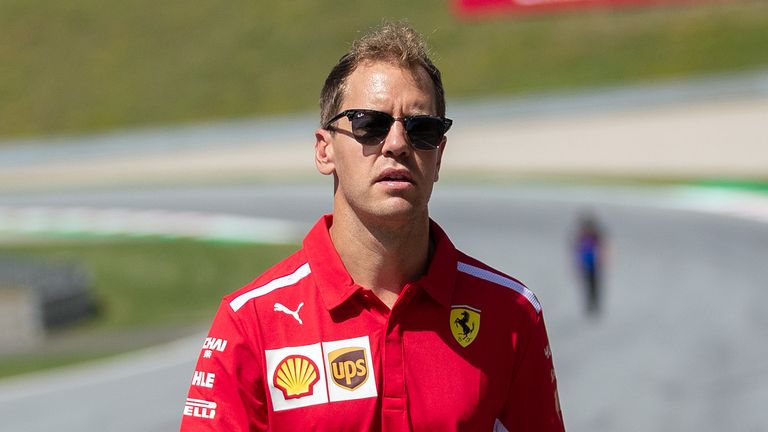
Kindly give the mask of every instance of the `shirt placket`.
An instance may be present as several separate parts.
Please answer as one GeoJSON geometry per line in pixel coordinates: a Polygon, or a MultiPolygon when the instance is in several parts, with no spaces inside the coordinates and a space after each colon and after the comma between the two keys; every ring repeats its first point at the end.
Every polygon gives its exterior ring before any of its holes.
{"type": "Polygon", "coordinates": [[[387,432],[409,430],[408,411],[408,404],[405,377],[405,355],[402,342],[402,316],[414,294],[416,288],[412,286],[406,286],[388,316],[383,361],[384,373],[382,399],[382,431],[387,432]]]}

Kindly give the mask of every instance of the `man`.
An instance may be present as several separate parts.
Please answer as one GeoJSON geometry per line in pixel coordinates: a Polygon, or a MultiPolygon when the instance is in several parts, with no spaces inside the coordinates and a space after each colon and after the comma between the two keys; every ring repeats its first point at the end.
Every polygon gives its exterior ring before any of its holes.
{"type": "Polygon", "coordinates": [[[603,234],[595,216],[590,213],[585,213],[580,217],[577,234],[574,243],[574,248],[580,280],[584,293],[586,314],[591,317],[597,317],[601,311],[601,287],[604,247],[603,234]]]}
{"type": "Polygon", "coordinates": [[[426,55],[423,39],[407,25],[387,24],[356,42],[329,74],[321,95],[321,126],[315,133],[315,162],[319,171],[334,178],[333,214],[322,217],[306,237],[301,249],[243,288],[224,298],[199,357],[184,412],[181,430],[364,431],[563,431],[555,375],[540,306],[534,295],[519,282],[456,250],[442,229],[429,218],[427,205],[438,174],[451,120],[446,119],[441,75],[426,55]]]}

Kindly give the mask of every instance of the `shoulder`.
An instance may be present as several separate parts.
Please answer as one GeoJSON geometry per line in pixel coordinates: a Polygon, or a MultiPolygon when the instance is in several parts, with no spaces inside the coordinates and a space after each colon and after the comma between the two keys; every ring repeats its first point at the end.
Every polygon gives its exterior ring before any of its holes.
{"type": "Polygon", "coordinates": [[[542,308],[536,295],[524,284],[519,280],[504,273],[474,258],[459,252],[457,259],[457,287],[459,291],[459,296],[473,298],[494,307],[500,307],[509,311],[514,310],[519,310],[534,320],[538,320],[542,308]]]}
{"type": "Polygon", "coordinates": [[[224,297],[223,301],[233,312],[237,312],[246,305],[250,303],[259,303],[269,299],[273,292],[286,289],[290,289],[300,284],[310,275],[311,270],[303,250],[298,251],[284,259],[267,270],[252,281],[241,288],[224,297]]]}

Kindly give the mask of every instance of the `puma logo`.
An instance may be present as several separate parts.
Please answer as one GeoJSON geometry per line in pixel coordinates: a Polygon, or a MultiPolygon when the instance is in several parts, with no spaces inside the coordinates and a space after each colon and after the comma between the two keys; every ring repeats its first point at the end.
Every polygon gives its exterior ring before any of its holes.
{"type": "Polygon", "coordinates": [[[301,319],[299,315],[299,310],[303,307],[304,303],[302,301],[294,312],[282,304],[280,303],[274,303],[274,312],[282,312],[292,316],[297,320],[299,324],[303,325],[303,321],[301,319]]]}

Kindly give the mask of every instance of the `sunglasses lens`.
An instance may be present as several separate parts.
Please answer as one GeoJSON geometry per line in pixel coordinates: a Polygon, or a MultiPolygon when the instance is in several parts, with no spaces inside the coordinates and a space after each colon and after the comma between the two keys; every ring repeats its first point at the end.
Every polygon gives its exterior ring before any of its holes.
{"type": "Polygon", "coordinates": [[[438,118],[429,116],[418,116],[408,119],[406,126],[407,135],[412,145],[416,148],[424,150],[431,150],[437,148],[444,134],[444,126],[442,120],[438,118]]]}
{"type": "Polygon", "coordinates": [[[392,117],[384,113],[369,111],[364,112],[356,112],[351,120],[353,134],[359,143],[366,145],[378,145],[385,139],[394,120],[392,117]]]}
{"type": "MultiPolygon", "coordinates": [[[[356,140],[364,145],[379,145],[385,140],[395,119],[387,113],[370,110],[350,110],[351,118],[352,132],[356,140]]],[[[438,147],[448,127],[443,119],[438,117],[424,115],[405,118],[405,127],[408,138],[413,147],[423,150],[433,150],[438,147]]]]}

